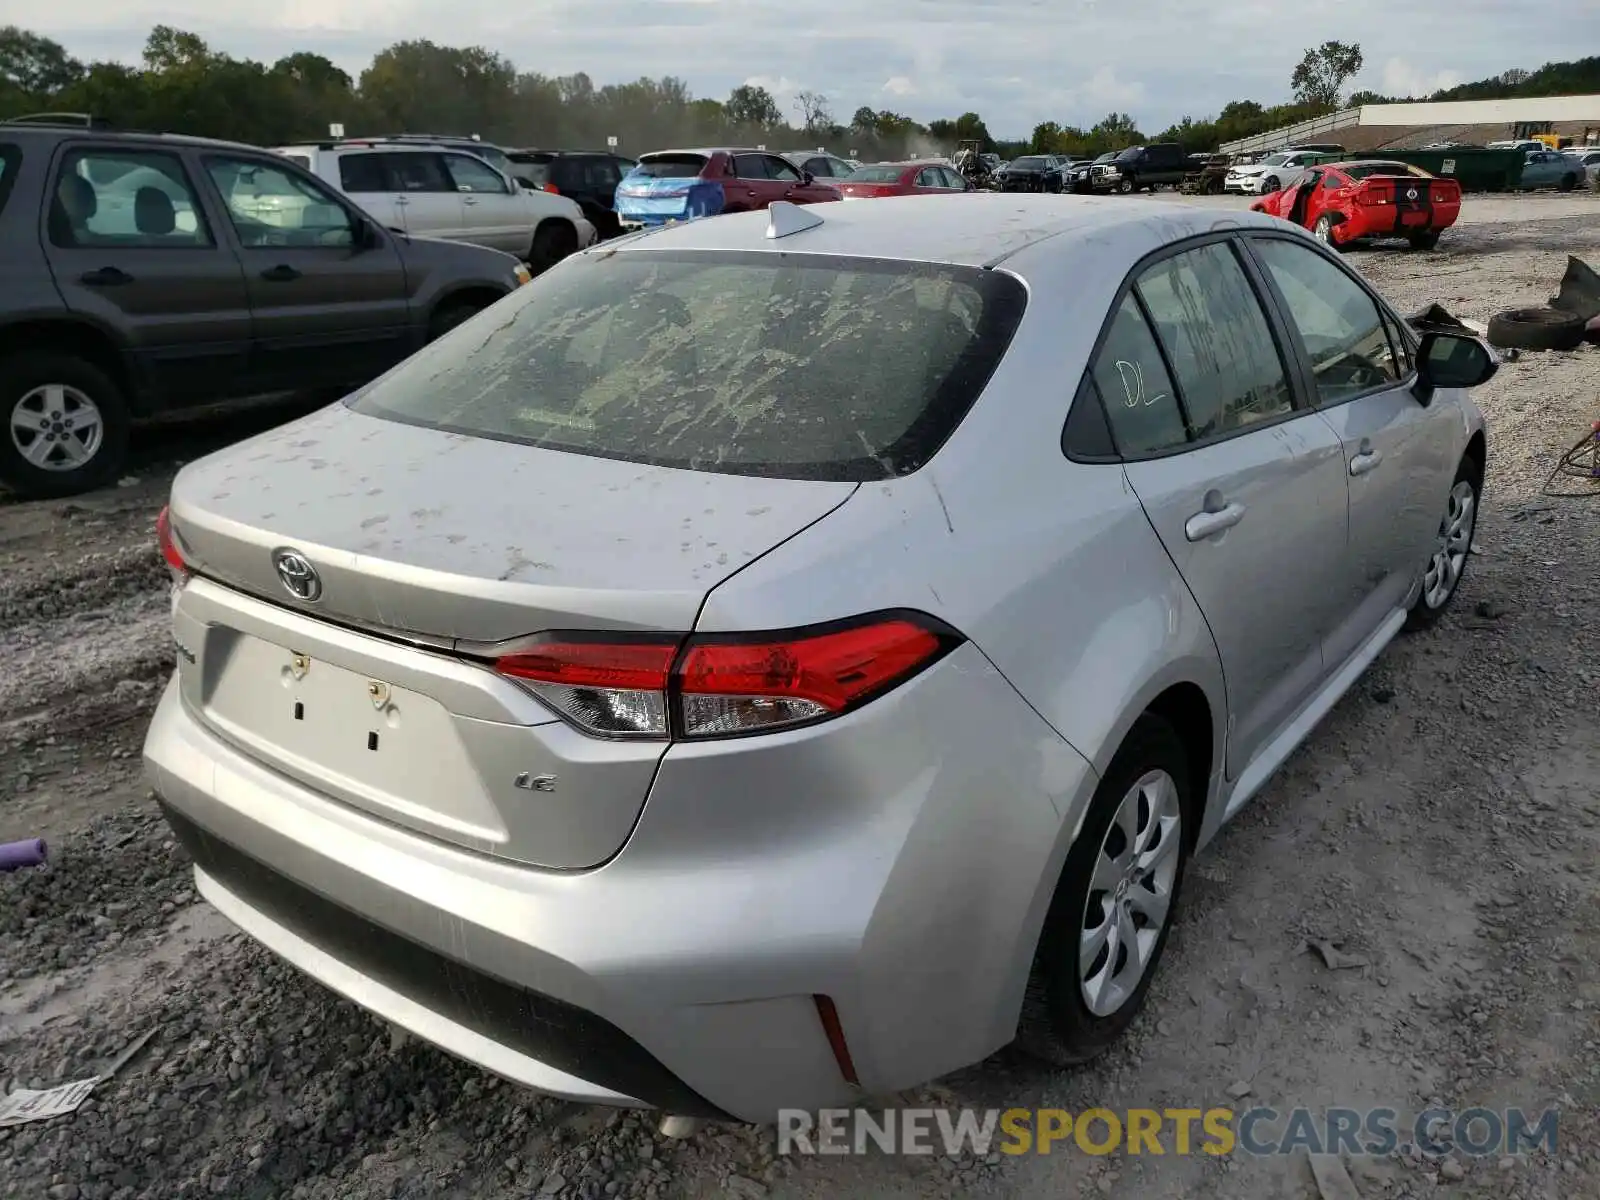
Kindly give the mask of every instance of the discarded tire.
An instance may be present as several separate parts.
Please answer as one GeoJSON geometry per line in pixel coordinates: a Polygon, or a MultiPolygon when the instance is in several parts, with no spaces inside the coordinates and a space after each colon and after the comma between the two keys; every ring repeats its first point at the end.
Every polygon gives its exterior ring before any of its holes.
{"type": "Polygon", "coordinates": [[[1505,311],[1492,317],[1487,324],[1487,339],[1492,346],[1533,350],[1574,350],[1581,344],[1585,335],[1585,321],[1581,316],[1553,308],[1532,308],[1505,311]]]}

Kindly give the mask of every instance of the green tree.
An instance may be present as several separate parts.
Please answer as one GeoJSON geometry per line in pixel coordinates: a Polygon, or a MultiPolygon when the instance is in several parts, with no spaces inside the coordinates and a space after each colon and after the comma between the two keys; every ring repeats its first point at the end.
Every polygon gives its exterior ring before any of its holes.
{"type": "Polygon", "coordinates": [[[733,89],[724,107],[728,120],[735,125],[753,127],[757,129],[775,129],[783,124],[782,113],[770,92],[764,87],[746,84],[733,89]]]}
{"type": "Polygon", "coordinates": [[[33,101],[47,101],[79,81],[85,74],[85,65],[69,55],[60,43],[13,25],[0,27],[0,85],[33,101]]]}
{"type": "Polygon", "coordinates": [[[1119,149],[1144,143],[1147,139],[1138,129],[1134,118],[1126,113],[1111,112],[1103,118],[1089,131],[1088,139],[1092,146],[1101,147],[1101,151],[1119,149]]]}
{"type": "Polygon", "coordinates": [[[1345,84],[1360,72],[1364,64],[1363,54],[1358,44],[1329,40],[1314,48],[1307,50],[1292,74],[1290,82],[1296,98],[1301,104],[1324,111],[1337,107],[1345,84]]]}
{"type": "Polygon", "coordinates": [[[486,138],[505,136],[513,122],[518,75],[509,60],[480,47],[459,48],[442,46],[423,39],[397,43],[380,52],[360,78],[359,90],[383,132],[413,131],[457,135],[478,134],[486,138]]]}
{"type": "Polygon", "coordinates": [[[796,97],[796,104],[802,119],[801,128],[809,134],[820,135],[830,130],[833,126],[833,120],[828,100],[822,93],[811,90],[801,90],[796,97]]]}

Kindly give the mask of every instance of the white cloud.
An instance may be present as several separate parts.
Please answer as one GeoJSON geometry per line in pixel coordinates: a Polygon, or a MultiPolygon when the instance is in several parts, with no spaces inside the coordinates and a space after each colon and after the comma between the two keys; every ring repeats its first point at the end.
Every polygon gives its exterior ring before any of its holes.
{"type": "Polygon", "coordinates": [[[1400,98],[1411,97],[1422,99],[1438,91],[1456,86],[1466,81],[1459,71],[1443,69],[1430,72],[1402,58],[1393,57],[1386,60],[1382,69],[1382,84],[1380,90],[1383,95],[1400,98]]]}
{"type": "Polygon", "coordinates": [[[722,98],[746,79],[768,81],[786,116],[794,115],[794,93],[806,87],[827,93],[837,114],[888,104],[922,121],[976,110],[997,136],[1024,136],[1040,121],[1089,126],[1112,109],[1129,112],[1151,134],[1183,116],[1206,117],[1236,98],[1275,103],[1289,99],[1289,75],[1307,47],[1333,36],[1365,45],[1374,63],[1350,86],[1392,93],[1420,92],[1562,57],[1563,48],[1600,45],[1600,5],[1593,0],[1544,0],[1539,23],[1521,21],[1507,0],[1344,0],[1326,23],[1272,0],[1105,0],[1051,5],[1031,0],[810,0],[798,33],[791,0],[449,0],[291,0],[269,5],[173,0],[130,6],[123,0],[0,0],[0,25],[15,23],[56,38],[81,57],[136,61],[150,27],[159,22],[196,32],[222,51],[269,61],[298,49],[320,52],[358,74],[377,50],[397,40],[423,38],[454,45],[481,45],[507,56],[522,69],[557,76],[583,70],[599,85],[666,73],[683,77],[696,95],[722,98]],[[1404,59],[1381,54],[1389,45],[1409,48],[1404,59]]]}

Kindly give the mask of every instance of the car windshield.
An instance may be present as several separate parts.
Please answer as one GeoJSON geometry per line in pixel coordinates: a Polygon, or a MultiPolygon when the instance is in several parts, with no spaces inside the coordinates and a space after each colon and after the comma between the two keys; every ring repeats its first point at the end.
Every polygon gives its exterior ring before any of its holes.
{"type": "Polygon", "coordinates": [[[1115,151],[1109,151],[1097,157],[1094,161],[1101,163],[1111,161],[1118,157],[1119,152],[1115,151]]]}
{"type": "Polygon", "coordinates": [[[1291,161],[1291,155],[1280,153],[1267,156],[1257,165],[1270,166],[1285,165],[1291,161]]]}
{"type": "Polygon", "coordinates": [[[653,178],[691,178],[699,175],[709,161],[704,155],[685,153],[664,153],[646,157],[639,162],[629,174],[634,177],[653,178]]]}
{"type": "Polygon", "coordinates": [[[862,166],[850,174],[841,182],[852,183],[880,183],[897,182],[906,168],[895,165],[879,165],[862,166]]]}
{"type": "Polygon", "coordinates": [[[1025,156],[1017,159],[1010,165],[1014,167],[1027,170],[1037,170],[1045,168],[1048,164],[1046,158],[1035,156],[1025,156]]]}
{"type": "Polygon", "coordinates": [[[1025,307],[1025,290],[1011,275],[961,266],[788,253],[654,250],[579,257],[519,290],[513,298],[433,344],[346,402],[358,412],[440,430],[628,461],[725,473],[852,481],[881,479],[917,470],[960,423],[1004,353],[1025,307]]]}

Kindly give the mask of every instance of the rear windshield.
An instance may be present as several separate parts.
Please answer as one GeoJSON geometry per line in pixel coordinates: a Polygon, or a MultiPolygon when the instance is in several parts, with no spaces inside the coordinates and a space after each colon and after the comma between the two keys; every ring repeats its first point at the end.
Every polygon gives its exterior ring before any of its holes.
{"type": "Polygon", "coordinates": [[[1009,343],[1025,305],[1025,290],[1012,276],[968,267],[790,253],[636,251],[573,259],[431,346],[347,402],[358,412],[452,432],[643,463],[726,473],[847,481],[882,479],[915,471],[946,441],[978,396],[1009,343]]]}
{"type": "Polygon", "coordinates": [[[1361,180],[1373,175],[1394,176],[1411,176],[1427,178],[1433,177],[1419,168],[1407,164],[1387,162],[1359,164],[1339,169],[1352,180],[1361,180]]]}
{"type": "Polygon", "coordinates": [[[873,165],[859,168],[847,175],[842,182],[861,183],[880,183],[897,182],[905,171],[905,167],[889,165],[873,165]]]}
{"type": "Polygon", "coordinates": [[[553,161],[544,155],[537,159],[526,155],[513,156],[513,175],[536,188],[541,188],[551,180],[553,161]]]}
{"type": "Polygon", "coordinates": [[[1012,166],[1023,169],[1043,169],[1048,165],[1045,159],[1041,157],[1034,157],[1030,156],[1019,158],[1013,161],[1012,166]]]}
{"type": "Polygon", "coordinates": [[[6,201],[12,189],[21,160],[21,150],[13,144],[0,144],[0,212],[4,209],[6,201]]]}
{"type": "Polygon", "coordinates": [[[705,167],[707,159],[704,155],[679,153],[652,156],[640,161],[630,173],[636,177],[661,178],[691,178],[697,176],[705,167]]]}

